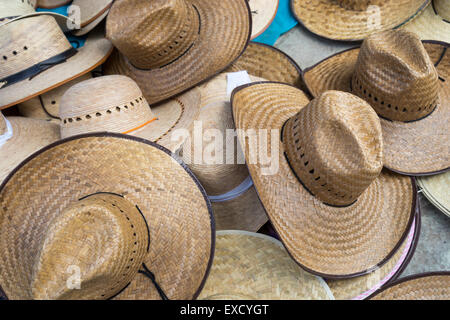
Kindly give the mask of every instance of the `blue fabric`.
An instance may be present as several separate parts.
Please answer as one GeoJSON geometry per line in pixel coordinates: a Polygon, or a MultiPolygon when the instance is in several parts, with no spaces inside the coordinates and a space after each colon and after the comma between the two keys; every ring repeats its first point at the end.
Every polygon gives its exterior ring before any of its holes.
{"type": "Polygon", "coordinates": [[[271,45],[274,45],[277,39],[283,34],[291,29],[299,23],[292,14],[290,4],[291,0],[279,0],[279,4],[277,14],[274,20],[267,30],[262,34],[255,39],[253,41],[271,45]]]}

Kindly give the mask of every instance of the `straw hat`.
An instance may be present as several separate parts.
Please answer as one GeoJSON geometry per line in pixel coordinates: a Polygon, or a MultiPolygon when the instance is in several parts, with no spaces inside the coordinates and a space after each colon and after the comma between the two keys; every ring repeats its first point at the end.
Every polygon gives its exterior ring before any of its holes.
{"type": "Polygon", "coordinates": [[[9,299],[107,299],[115,296],[119,299],[187,299],[195,298],[202,287],[210,268],[214,247],[214,222],[206,195],[193,174],[166,149],[149,141],[125,135],[108,133],[99,133],[79,136],[60,141],[40,150],[16,168],[0,187],[0,257],[2,264],[0,271],[0,284],[9,299]],[[76,281],[77,274],[81,283],[76,281]]]}
{"type": "Polygon", "coordinates": [[[426,8],[431,0],[291,0],[291,7],[294,15],[299,22],[310,31],[322,37],[335,40],[348,41],[359,41],[376,32],[396,28],[410,21],[426,8]]]}
{"type": "Polygon", "coordinates": [[[420,274],[402,278],[401,280],[397,281],[386,288],[374,294],[370,299],[377,300],[450,300],[450,272],[446,271],[447,272],[437,272],[420,274]]]}
{"type": "Polygon", "coordinates": [[[397,250],[409,232],[416,209],[416,187],[414,179],[382,170],[383,144],[379,118],[369,104],[359,98],[348,93],[336,91],[329,91],[310,102],[301,90],[286,84],[267,82],[262,82],[238,87],[233,93],[231,99],[233,114],[240,142],[244,147],[248,168],[256,189],[270,220],[293,259],[309,272],[329,278],[351,278],[374,271],[388,261],[397,250]],[[278,147],[278,170],[269,171],[266,165],[249,157],[255,146],[250,139],[244,139],[244,133],[261,129],[258,141],[262,141],[272,149],[278,147]],[[282,139],[273,141],[274,134],[282,139]]]}
{"type": "Polygon", "coordinates": [[[277,13],[279,2],[279,0],[247,0],[249,4],[252,16],[252,30],[251,39],[255,39],[265,31],[272,23],[277,13]]]}
{"type": "Polygon", "coordinates": [[[213,300],[329,300],[333,299],[331,292],[323,279],[303,271],[290,257],[279,241],[268,236],[244,231],[218,231],[216,238],[216,247],[214,260],[211,272],[198,299],[213,300]]]}
{"type": "Polygon", "coordinates": [[[430,5],[415,19],[412,22],[405,25],[403,29],[416,33],[422,40],[434,40],[450,42],[450,0],[432,0],[430,5]]]}
{"type": "Polygon", "coordinates": [[[9,173],[21,162],[30,155],[41,148],[55,141],[60,140],[59,125],[46,121],[20,117],[12,117],[4,118],[0,112],[0,183],[4,180],[9,173]]]}
{"type": "Polygon", "coordinates": [[[55,8],[69,4],[72,0],[37,0],[38,2],[38,6],[42,8],[51,9],[55,8]]]}
{"type": "Polygon", "coordinates": [[[200,110],[200,92],[196,88],[163,103],[150,108],[137,84],[130,78],[119,75],[99,77],[78,83],[67,90],[61,98],[59,114],[61,119],[61,137],[64,138],[83,133],[106,131],[133,135],[158,143],[175,152],[183,144],[184,140],[177,139],[173,141],[171,133],[179,129],[190,129],[200,110]]]}
{"type": "Polygon", "coordinates": [[[450,140],[448,126],[450,107],[450,82],[445,80],[450,78],[450,52],[446,49],[449,45],[445,43],[428,42],[423,45],[415,34],[402,30],[377,33],[367,38],[361,48],[354,48],[337,54],[304,71],[304,80],[311,93],[316,96],[327,90],[340,90],[354,93],[369,102],[379,115],[383,131],[384,147],[384,165],[391,170],[408,175],[426,175],[438,173],[450,167],[450,140]]]}
{"type": "Polygon", "coordinates": [[[169,98],[192,87],[222,71],[241,55],[248,43],[251,31],[251,19],[247,0],[159,0],[155,1],[139,0],[116,0],[112,6],[106,22],[106,34],[117,49],[105,65],[105,74],[124,74],[136,81],[150,105],[169,98]]]}
{"type": "Polygon", "coordinates": [[[448,172],[428,177],[418,177],[417,181],[422,190],[422,194],[424,194],[430,202],[445,214],[450,217],[450,170],[448,172]]]}
{"type": "Polygon", "coordinates": [[[96,26],[108,15],[110,8],[114,0],[73,0],[72,6],[77,6],[79,9],[79,11],[70,11],[69,18],[77,12],[81,13],[80,14],[80,30],[73,31],[72,33],[77,36],[81,36],[86,34],[92,30],[96,26]]]}

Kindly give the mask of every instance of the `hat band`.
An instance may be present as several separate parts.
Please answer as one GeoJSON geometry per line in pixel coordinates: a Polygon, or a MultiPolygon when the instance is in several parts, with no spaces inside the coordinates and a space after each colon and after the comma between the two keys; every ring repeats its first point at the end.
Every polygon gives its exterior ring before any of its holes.
{"type": "Polygon", "coordinates": [[[235,199],[236,198],[240,196],[248,190],[253,186],[253,182],[250,176],[248,176],[242,183],[232,190],[220,195],[212,196],[208,196],[211,202],[215,202],[216,203],[220,202],[224,202],[235,199]]]}
{"type": "Polygon", "coordinates": [[[0,113],[1,116],[3,117],[6,124],[6,131],[4,134],[0,135],[0,147],[6,143],[13,135],[13,131],[12,126],[9,120],[7,119],[0,113]]]}
{"type": "Polygon", "coordinates": [[[66,62],[67,59],[75,55],[78,51],[72,47],[71,48],[57,55],[32,66],[24,70],[9,76],[0,80],[0,89],[2,89],[16,83],[27,79],[31,80],[34,77],[48,69],[56,65],[66,62]]]}
{"type": "Polygon", "coordinates": [[[157,120],[157,117],[156,117],[152,119],[139,126],[132,129],[128,130],[124,132],[121,133],[123,134],[128,134],[142,128],[143,127],[147,125],[156,120],[157,120]]]}

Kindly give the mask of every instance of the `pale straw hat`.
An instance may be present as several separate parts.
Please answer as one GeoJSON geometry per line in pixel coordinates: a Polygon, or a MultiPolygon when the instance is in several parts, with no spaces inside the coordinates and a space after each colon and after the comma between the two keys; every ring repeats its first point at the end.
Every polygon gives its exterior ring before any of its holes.
{"type": "Polygon", "coordinates": [[[78,83],[67,90],[62,97],[59,108],[59,113],[61,124],[61,137],[64,138],[79,134],[92,132],[105,131],[134,135],[160,144],[174,152],[184,143],[184,139],[173,139],[172,133],[180,129],[190,130],[199,113],[200,107],[200,91],[196,88],[158,105],[154,105],[150,108],[140,89],[134,81],[126,76],[116,75],[110,76],[98,77],[78,83]]]}
{"type": "Polygon", "coordinates": [[[130,77],[137,82],[148,102],[152,104],[174,96],[221,72],[242,54],[248,43],[251,32],[251,19],[247,0],[159,0],[155,1],[139,0],[116,0],[112,6],[106,21],[106,35],[117,49],[105,65],[105,74],[122,74],[130,77]]]}
{"type": "Polygon", "coordinates": [[[249,4],[252,16],[252,30],[251,39],[255,39],[265,31],[271,24],[275,18],[278,10],[279,0],[247,0],[249,4]]]}
{"type": "Polygon", "coordinates": [[[209,300],[332,300],[333,296],[324,280],[308,273],[303,270],[294,262],[278,240],[265,235],[242,231],[217,231],[215,256],[211,272],[198,299],[209,300]]]}
{"type": "Polygon", "coordinates": [[[444,272],[436,272],[420,274],[406,277],[399,280],[382,290],[374,294],[371,298],[373,300],[450,300],[450,274],[449,270],[444,272]]]}
{"type": "Polygon", "coordinates": [[[422,40],[433,40],[444,41],[450,43],[450,0],[432,0],[430,5],[415,19],[411,22],[405,25],[403,29],[416,33],[422,40]]]}
{"type": "Polygon", "coordinates": [[[397,28],[415,18],[418,14],[424,10],[431,0],[291,0],[291,7],[294,15],[301,24],[307,29],[315,34],[328,39],[347,41],[359,41],[376,32],[397,28]]]}
{"type": "Polygon", "coordinates": [[[149,141],[125,135],[109,133],[98,133],[74,137],[60,141],[40,150],[18,166],[0,187],[0,258],[2,265],[0,272],[0,284],[9,299],[135,299],[194,299],[202,288],[212,262],[215,235],[214,224],[209,202],[203,189],[190,171],[166,149],[149,141]],[[71,284],[75,273],[80,276],[79,282],[71,284]]]}
{"type": "Polygon", "coordinates": [[[336,91],[327,91],[311,102],[302,91],[290,85],[270,82],[262,82],[241,86],[234,90],[231,99],[234,118],[239,138],[244,150],[248,168],[256,189],[271,222],[293,259],[309,272],[329,278],[350,278],[370,273],[383,265],[395,254],[410,230],[416,210],[416,187],[414,179],[382,170],[383,148],[381,125],[378,117],[368,103],[352,94],[336,91]],[[267,170],[266,165],[252,159],[250,155],[251,139],[244,139],[244,133],[261,129],[258,133],[265,138],[268,146],[278,146],[278,170],[271,172],[267,170]]]}
{"type": "Polygon", "coordinates": [[[422,190],[422,194],[436,207],[445,214],[450,217],[450,171],[437,175],[426,177],[418,177],[417,181],[422,190]]]}
{"type": "Polygon", "coordinates": [[[80,14],[80,29],[72,32],[75,36],[81,36],[86,34],[89,32],[105,19],[108,14],[112,4],[114,0],[73,0],[71,5],[78,7],[77,10],[69,10],[69,18],[78,13],[80,14]]]}
{"type": "Polygon", "coordinates": [[[379,115],[383,132],[384,148],[384,166],[394,171],[408,175],[427,175],[439,173],[450,168],[450,139],[448,127],[450,111],[450,54],[447,43],[428,42],[423,44],[416,35],[404,30],[391,30],[372,35],[365,40],[361,48],[355,48],[337,54],[319,63],[315,66],[305,70],[304,79],[309,90],[315,97],[327,90],[340,90],[354,93],[368,102],[379,115]]]}

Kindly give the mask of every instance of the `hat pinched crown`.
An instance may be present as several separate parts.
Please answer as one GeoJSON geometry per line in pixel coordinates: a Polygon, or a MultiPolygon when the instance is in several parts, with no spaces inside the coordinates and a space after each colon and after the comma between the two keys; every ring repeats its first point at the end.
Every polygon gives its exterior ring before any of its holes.
{"type": "Polygon", "coordinates": [[[200,19],[196,7],[184,0],[119,0],[114,3],[107,18],[106,31],[106,36],[114,45],[135,67],[143,69],[151,69],[164,66],[172,62],[189,50],[197,38],[200,30],[200,19]]]}
{"type": "Polygon", "coordinates": [[[435,108],[438,102],[439,81],[437,72],[420,39],[414,34],[404,30],[390,30],[371,35],[363,41],[352,79],[352,92],[364,99],[372,106],[379,115],[387,119],[406,122],[420,119],[430,114],[435,108]]]}
{"type": "Polygon", "coordinates": [[[107,299],[119,293],[135,277],[145,258],[148,250],[149,236],[147,225],[138,208],[121,196],[112,194],[102,193],[89,196],[69,206],[60,213],[51,223],[35,263],[31,280],[32,295],[34,299],[107,299]]]}
{"type": "Polygon", "coordinates": [[[317,198],[327,204],[337,206],[344,206],[352,204],[380,174],[383,165],[381,124],[377,115],[371,107],[363,100],[351,94],[337,91],[327,91],[312,101],[297,114],[286,122],[283,129],[283,142],[285,146],[286,156],[293,171],[305,187],[317,198]]]}
{"type": "Polygon", "coordinates": [[[338,4],[342,7],[349,10],[360,11],[364,11],[368,9],[368,7],[372,5],[381,6],[387,1],[385,0],[337,0],[338,4]]]}

